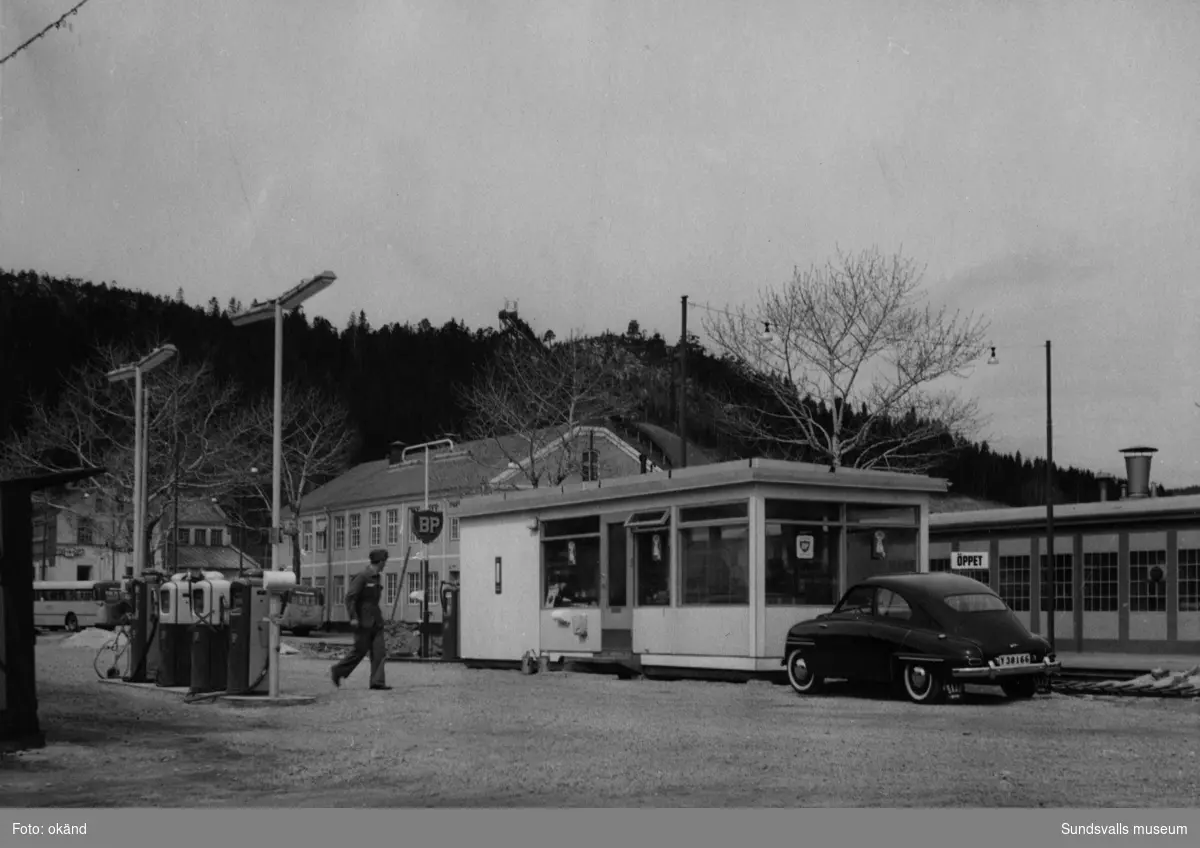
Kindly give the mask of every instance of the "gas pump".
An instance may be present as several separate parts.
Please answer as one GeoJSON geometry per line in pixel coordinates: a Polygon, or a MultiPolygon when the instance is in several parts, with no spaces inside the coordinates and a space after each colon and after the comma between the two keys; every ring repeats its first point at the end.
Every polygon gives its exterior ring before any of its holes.
{"type": "Polygon", "coordinates": [[[441,599],[443,630],[442,635],[442,660],[455,660],[459,658],[460,630],[458,603],[459,587],[456,583],[442,582],[441,599]]]}
{"type": "Polygon", "coordinates": [[[189,583],[192,613],[195,620],[191,627],[190,664],[190,694],[225,691],[228,666],[228,615],[231,591],[231,583],[220,576],[219,572],[205,574],[189,583]]]}
{"type": "Polygon", "coordinates": [[[130,653],[130,672],[126,682],[147,682],[156,679],[159,662],[157,627],[159,620],[159,589],[166,575],[156,572],[147,572],[132,579],[131,594],[134,606],[129,627],[130,653]]]}
{"type": "Polygon", "coordinates": [[[189,574],[175,574],[159,588],[160,607],[158,628],[159,664],[155,683],[162,688],[188,686],[191,678],[191,627],[195,621],[191,602],[189,574]]]}
{"type": "Polygon", "coordinates": [[[266,690],[269,652],[269,623],[270,597],[259,572],[230,581],[226,690],[228,694],[249,694],[260,693],[266,690]]]}

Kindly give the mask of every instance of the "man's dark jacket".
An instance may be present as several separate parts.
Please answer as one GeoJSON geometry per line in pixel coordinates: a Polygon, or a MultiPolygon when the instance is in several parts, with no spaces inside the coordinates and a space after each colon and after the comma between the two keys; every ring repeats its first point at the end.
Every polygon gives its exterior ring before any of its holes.
{"type": "Polygon", "coordinates": [[[368,568],[354,577],[351,583],[345,599],[347,611],[351,619],[357,619],[359,628],[370,630],[382,629],[385,620],[380,605],[383,590],[381,576],[368,568]]]}

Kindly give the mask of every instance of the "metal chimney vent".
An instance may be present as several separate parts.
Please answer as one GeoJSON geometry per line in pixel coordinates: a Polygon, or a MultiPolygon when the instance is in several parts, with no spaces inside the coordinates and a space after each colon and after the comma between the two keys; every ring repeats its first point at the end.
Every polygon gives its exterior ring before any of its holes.
{"type": "Polygon", "coordinates": [[[1157,449],[1152,447],[1132,447],[1121,450],[1125,460],[1128,484],[1127,497],[1132,498],[1144,498],[1149,496],[1149,483],[1151,460],[1157,449]]]}

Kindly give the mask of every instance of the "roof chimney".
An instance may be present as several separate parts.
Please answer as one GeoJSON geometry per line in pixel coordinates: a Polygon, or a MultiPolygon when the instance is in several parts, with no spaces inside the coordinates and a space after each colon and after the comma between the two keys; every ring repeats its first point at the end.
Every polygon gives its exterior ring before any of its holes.
{"type": "Polygon", "coordinates": [[[1127,473],[1128,485],[1127,497],[1132,498],[1144,498],[1149,496],[1149,478],[1152,455],[1158,451],[1154,447],[1132,447],[1120,450],[1124,455],[1127,473]]]}
{"type": "Polygon", "coordinates": [[[388,457],[390,465],[395,465],[401,462],[404,450],[407,444],[400,441],[392,441],[389,446],[388,457]]]}
{"type": "Polygon", "coordinates": [[[1108,500],[1108,487],[1109,481],[1114,479],[1113,475],[1103,473],[1096,476],[1099,486],[1099,499],[1102,503],[1108,500]]]}

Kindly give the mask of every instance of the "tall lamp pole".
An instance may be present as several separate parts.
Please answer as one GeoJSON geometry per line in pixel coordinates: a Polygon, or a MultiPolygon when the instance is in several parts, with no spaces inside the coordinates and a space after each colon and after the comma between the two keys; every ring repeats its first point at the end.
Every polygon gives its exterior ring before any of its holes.
{"type": "MultiPolygon", "coordinates": [[[[1051,340],[1046,340],[1045,345],[1046,389],[1046,459],[1045,482],[1046,530],[1046,548],[1045,565],[1040,575],[1041,594],[1043,601],[1038,607],[1046,606],[1047,611],[1048,640],[1053,652],[1055,645],[1056,586],[1054,552],[1054,520],[1053,497],[1054,475],[1052,407],[1052,369],[1051,340]]],[[[998,364],[995,347],[991,347],[991,355],[987,364],[992,365],[998,364]]]]}
{"type": "Polygon", "coordinates": [[[687,396],[687,324],[688,296],[684,295],[681,299],[681,334],[679,363],[680,383],[679,394],[678,423],[681,448],[680,453],[680,468],[687,468],[686,402],[687,396]]]}
{"type": "Polygon", "coordinates": [[[123,382],[133,378],[135,390],[135,432],[133,497],[134,503],[134,576],[141,576],[145,567],[145,547],[144,530],[147,508],[146,500],[147,492],[148,441],[146,430],[144,375],[159,367],[174,357],[178,351],[174,345],[168,344],[155,349],[141,359],[108,372],[107,377],[110,383],[123,382]]]}
{"type": "Polygon", "coordinates": [[[1046,585],[1049,598],[1048,625],[1048,638],[1052,652],[1055,646],[1056,590],[1056,581],[1054,551],[1054,523],[1053,492],[1054,476],[1051,371],[1051,343],[1049,339],[1045,342],[1046,364],[1046,432],[1047,444],[1046,487],[1045,498],[1046,508],[1047,564],[1046,585]]]}
{"type": "MultiPolygon", "coordinates": [[[[284,558],[281,522],[282,411],[283,331],[283,312],[294,310],[307,300],[330,286],[337,279],[333,272],[325,271],[312,278],[304,281],[276,298],[231,316],[232,323],[237,327],[273,319],[275,327],[274,350],[274,391],[272,489],[272,571],[282,571],[284,558]]],[[[271,593],[269,664],[269,697],[275,699],[279,694],[279,665],[278,660],[280,632],[278,623],[279,599],[277,593],[271,593]]]]}

